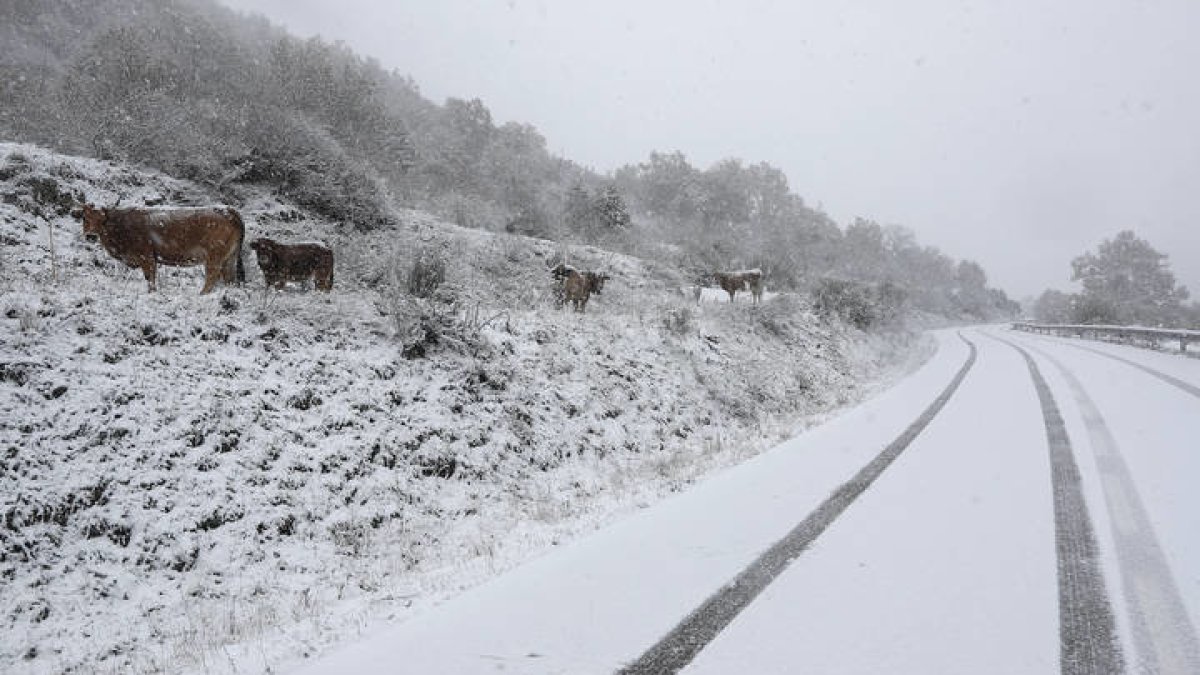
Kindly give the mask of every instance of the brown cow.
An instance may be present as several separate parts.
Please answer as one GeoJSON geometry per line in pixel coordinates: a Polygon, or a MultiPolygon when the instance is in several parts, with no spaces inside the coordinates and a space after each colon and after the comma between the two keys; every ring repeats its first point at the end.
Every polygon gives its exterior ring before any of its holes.
{"type": "Polygon", "coordinates": [[[81,212],[84,236],[91,241],[98,239],[107,252],[130,267],[142,270],[152,292],[156,289],[157,265],[180,266],[205,265],[205,281],[201,294],[209,293],[219,280],[227,283],[244,281],[245,277],[241,251],[244,235],[244,225],[239,213],[229,207],[195,208],[97,208],[85,203],[81,212]]]}
{"type": "Polygon", "coordinates": [[[311,277],[317,289],[328,292],[332,289],[334,260],[332,251],[327,247],[317,244],[282,244],[267,238],[257,238],[249,246],[255,251],[259,266],[262,271],[267,285],[282,289],[285,283],[289,281],[303,283],[311,277]]]}
{"type": "Polygon", "coordinates": [[[760,304],[763,290],[761,269],[752,269],[733,272],[717,272],[712,275],[719,286],[729,294],[731,303],[733,303],[737,291],[748,289],[752,295],[753,304],[760,304]]]}
{"type": "Polygon", "coordinates": [[[561,263],[550,271],[556,282],[555,294],[557,306],[561,308],[568,301],[572,303],[576,311],[583,312],[589,299],[592,294],[600,295],[606,282],[610,278],[607,274],[590,271],[580,271],[569,265],[561,263]]]}

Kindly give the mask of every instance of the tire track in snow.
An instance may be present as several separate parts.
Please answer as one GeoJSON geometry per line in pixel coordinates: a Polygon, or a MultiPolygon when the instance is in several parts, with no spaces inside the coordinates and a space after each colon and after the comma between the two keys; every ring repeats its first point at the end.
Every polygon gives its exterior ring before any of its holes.
{"type": "Polygon", "coordinates": [[[976,360],[977,347],[959,332],[959,336],[969,347],[969,355],[950,383],[922,414],[879,454],[846,482],[840,486],[798,525],[761,555],[731,581],[711,596],[659,641],[619,672],[628,675],[644,675],[679,672],[804,551],[890,466],[942,409],[959,387],[976,360]]]}
{"type": "Polygon", "coordinates": [[[1162,372],[1156,369],[1143,365],[1132,360],[1111,354],[1104,351],[1082,345],[1071,345],[1072,346],[1090,352],[1127,364],[1143,371],[1196,397],[1200,398],[1200,387],[1191,384],[1162,372]]]}
{"type": "Polygon", "coordinates": [[[1200,673],[1200,644],[1150,520],[1118,446],[1095,404],[1075,375],[1053,356],[1037,347],[1029,347],[1060,370],[1078,405],[1095,455],[1112,529],[1125,598],[1129,608],[1134,641],[1139,661],[1138,673],[1200,673]]]}
{"type": "Polygon", "coordinates": [[[1083,492],[1082,481],[1060,411],[1046,382],[1031,355],[1024,349],[1011,341],[988,334],[993,339],[1008,345],[1020,353],[1025,359],[1042,408],[1050,454],[1059,594],[1060,644],[1060,672],[1066,675],[1124,673],[1124,661],[1115,629],[1115,622],[1106,590],[1098,548],[1083,492]]]}
{"type": "MultiPolygon", "coordinates": [[[[1200,387],[1191,384],[1155,369],[1125,358],[1091,347],[1071,342],[1071,338],[1065,338],[1069,341],[1052,341],[1056,344],[1061,344],[1093,353],[1131,366],[1143,371],[1196,397],[1200,398],[1200,387]]],[[[1044,336],[1036,336],[1044,339],[1044,336]]]]}

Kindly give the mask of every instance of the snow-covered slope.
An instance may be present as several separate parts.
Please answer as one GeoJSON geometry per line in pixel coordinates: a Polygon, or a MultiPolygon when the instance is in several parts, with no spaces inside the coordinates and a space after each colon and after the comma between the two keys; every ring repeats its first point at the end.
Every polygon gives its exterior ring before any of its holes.
{"type": "Polygon", "coordinates": [[[685,279],[667,266],[593,249],[459,228],[418,212],[403,212],[397,228],[365,233],[314,218],[266,194],[244,190],[215,195],[204,188],[141,169],[57,155],[35,147],[0,143],[0,646],[0,672],[251,670],[319,651],[372,622],[411,615],[532,555],[758,451],[812,418],[867,396],[926,353],[908,333],[872,337],[817,320],[800,299],[781,293],[760,307],[695,302],[679,292],[685,279]],[[84,238],[69,212],[80,199],[105,205],[233,203],[247,220],[247,237],[324,241],[336,251],[334,292],[265,291],[251,251],[245,250],[248,285],[198,297],[202,275],[198,268],[160,270],[158,293],[149,294],[139,272],[126,269],[84,238]],[[555,309],[546,269],[562,258],[613,275],[583,315],[555,309]],[[432,299],[408,294],[407,277],[417,260],[445,262],[445,281],[432,299]]]}

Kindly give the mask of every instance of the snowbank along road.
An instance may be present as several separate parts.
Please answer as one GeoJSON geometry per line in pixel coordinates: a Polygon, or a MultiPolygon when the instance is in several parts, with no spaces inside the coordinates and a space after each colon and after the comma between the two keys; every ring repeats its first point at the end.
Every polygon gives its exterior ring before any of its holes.
{"type": "Polygon", "coordinates": [[[939,332],[939,353],[924,367],[886,393],[768,452],[616,525],[554,552],[419,616],[308,665],[304,673],[476,672],[899,673],[1200,673],[1196,620],[1200,608],[1200,500],[1193,488],[1200,471],[1195,445],[1200,361],[1127,348],[1018,334],[999,328],[939,332]]]}

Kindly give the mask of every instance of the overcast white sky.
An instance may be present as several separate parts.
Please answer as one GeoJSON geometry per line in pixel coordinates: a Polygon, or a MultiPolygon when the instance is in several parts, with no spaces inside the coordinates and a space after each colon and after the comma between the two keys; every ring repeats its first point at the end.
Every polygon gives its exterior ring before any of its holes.
{"type": "Polygon", "coordinates": [[[439,103],[449,96],[483,99],[498,123],[513,120],[532,124],[544,134],[552,151],[603,172],[646,159],[651,150],[680,150],[701,169],[726,156],[768,162],[784,170],[794,191],[844,224],[855,216],[904,225],[949,254],[981,261],[993,282],[1018,298],[1051,287],[1070,289],[1070,259],[1123,229],[1132,229],[1170,257],[1177,276],[1200,298],[1200,5],[1198,0],[905,0],[790,1],[746,0],[556,0],[222,0],[235,8],[259,12],[303,36],[321,34],[412,76],[426,95],[439,103]]]}

